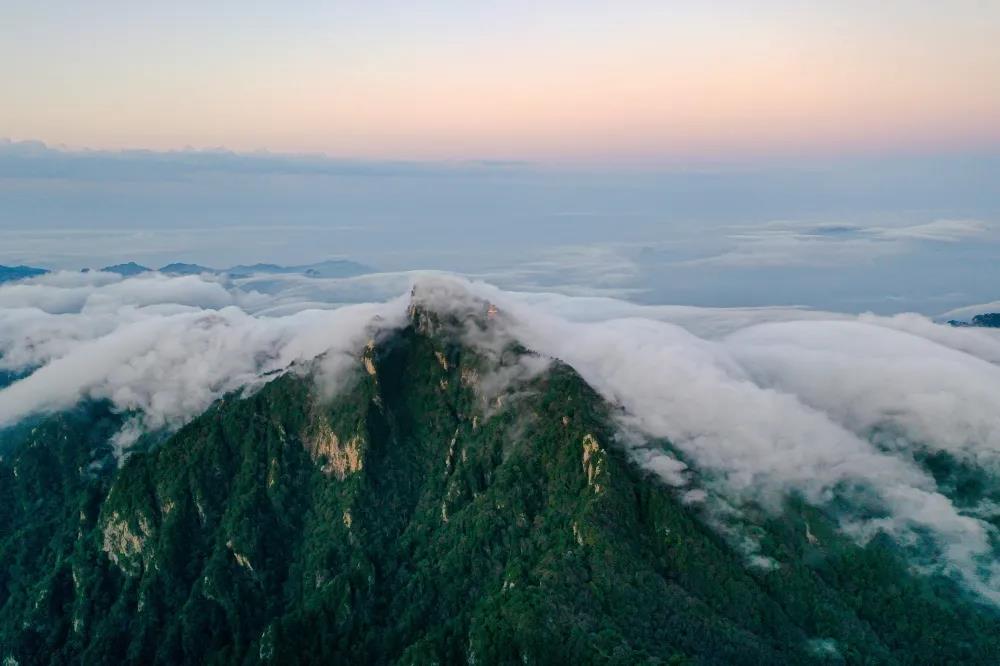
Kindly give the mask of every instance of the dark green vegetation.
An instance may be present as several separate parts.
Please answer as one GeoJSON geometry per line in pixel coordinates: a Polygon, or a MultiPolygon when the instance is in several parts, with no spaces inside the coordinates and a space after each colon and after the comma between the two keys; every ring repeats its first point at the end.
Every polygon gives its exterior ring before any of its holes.
{"type": "Polygon", "coordinates": [[[4,388],[15,381],[20,378],[20,374],[11,371],[5,370],[0,370],[0,389],[4,388]]]}
{"type": "MultiPolygon", "coordinates": [[[[310,378],[286,373],[249,397],[228,396],[157,447],[134,454],[117,470],[108,441],[122,420],[100,403],[21,425],[0,435],[0,656],[21,663],[500,663],[730,664],[837,663],[898,664],[999,663],[1000,618],[946,581],[912,575],[887,537],[860,548],[840,536],[822,513],[792,501],[780,519],[749,511],[764,553],[780,565],[772,570],[752,566],[668,488],[633,464],[616,444],[608,406],[571,369],[558,363],[493,395],[485,395],[490,373],[511,371],[527,356],[515,344],[493,357],[466,348],[437,316],[417,309],[413,325],[371,346],[360,361],[354,386],[329,400],[319,396],[310,378]]],[[[942,478],[956,476],[939,461],[942,478]]]]}

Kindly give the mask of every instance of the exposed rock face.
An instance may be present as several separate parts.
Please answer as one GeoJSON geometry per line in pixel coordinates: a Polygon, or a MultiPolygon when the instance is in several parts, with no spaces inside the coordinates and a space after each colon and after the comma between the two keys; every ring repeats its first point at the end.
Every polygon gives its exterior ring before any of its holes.
{"type": "Polygon", "coordinates": [[[473,368],[463,368],[460,374],[460,380],[463,386],[469,387],[473,387],[477,385],[479,379],[478,372],[473,368]]]}
{"type": "Polygon", "coordinates": [[[249,557],[235,549],[232,541],[231,540],[227,542],[227,546],[233,554],[234,559],[238,565],[247,570],[248,572],[253,573],[254,569],[250,562],[249,557]]]}
{"type": "Polygon", "coordinates": [[[584,436],[582,443],[583,452],[582,455],[582,462],[584,471],[587,477],[587,482],[589,487],[593,488],[595,493],[601,493],[601,486],[598,481],[602,471],[603,457],[603,452],[599,444],[593,435],[589,433],[584,436]]]}
{"type": "Polygon", "coordinates": [[[375,348],[375,344],[374,340],[370,340],[367,345],[364,353],[362,357],[362,362],[367,373],[371,376],[375,376],[377,372],[373,361],[372,354],[375,348]]]}
{"type": "Polygon", "coordinates": [[[321,419],[318,425],[316,434],[307,439],[307,446],[313,459],[322,464],[321,468],[324,474],[332,475],[341,480],[350,474],[359,472],[363,467],[362,452],[362,440],[360,436],[354,435],[344,442],[334,433],[326,420],[321,419]]]}
{"type": "Polygon", "coordinates": [[[105,520],[102,532],[102,549],[108,556],[110,560],[120,567],[122,571],[131,575],[137,575],[143,566],[142,558],[144,547],[147,539],[153,533],[146,515],[140,514],[136,517],[137,529],[133,528],[127,517],[115,511],[105,520]]]}

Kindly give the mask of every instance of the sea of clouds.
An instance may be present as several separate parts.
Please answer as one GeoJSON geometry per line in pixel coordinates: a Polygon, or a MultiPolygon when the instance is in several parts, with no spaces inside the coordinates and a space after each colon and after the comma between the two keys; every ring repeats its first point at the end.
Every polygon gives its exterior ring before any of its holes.
{"type": "Polygon", "coordinates": [[[629,443],[637,460],[695,499],[703,495],[688,472],[696,471],[708,490],[736,504],[750,500],[775,509],[792,492],[819,506],[837,499],[877,504],[881,512],[843,521],[843,528],[863,540],[883,529],[904,542],[929,534],[941,556],[939,569],[960,578],[985,597],[1000,603],[1000,575],[993,552],[996,530],[988,521],[990,506],[957,508],[918,462],[919,455],[941,451],[995,474],[1000,464],[1000,331],[946,326],[919,315],[855,316],[793,308],[707,308],[638,305],[616,299],[504,291],[485,283],[432,273],[375,274],[339,280],[266,275],[235,280],[217,276],[168,277],[154,272],[126,279],[113,274],[64,272],[0,286],[0,369],[27,375],[0,391],[0,428],[31,415],[68,408],[84,399],[105,399],[134,416],[123,445],[143,430],[179,427],[224,394],[322,354],[322,380],[334,388],[347,381],[363,347],[374,331],[403,325],[413,284],[439,307],[454,308],[481,298],[499,305],[505,332],[541,354],[565,361],[606,398],[624,408],[623,429],[650,438],[668,438],[686,463],[661,450],[629,443]]]}

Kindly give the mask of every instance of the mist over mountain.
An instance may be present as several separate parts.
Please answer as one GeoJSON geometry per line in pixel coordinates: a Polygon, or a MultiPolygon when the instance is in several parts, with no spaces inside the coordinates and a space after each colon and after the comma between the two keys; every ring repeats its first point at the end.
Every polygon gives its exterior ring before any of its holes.
{"type": "Polygon", "coordinates": [[[1000,2],[465,2],[99,3],[5,2],[0,36],[0,243],[0,666],[158,664],[749,666],[1000,665],[1000,85],[1000,2]]]}
{"type": "Polygon", "coordinates": [[[855,316],[792,308],[716,309],[638,305],[612,299],[513,292],[443,274],[375,274],[338,278],[281,275],[56,273],[0,286],[0,471],[4,476],[0,558],[6,563],[0,602],[0,646],[20,663],[84,656],[86,661],[292,661],[303,657],[366,663],[554,661],[558,655],[599,662],[757,663],[997,661],[1000,590],[997,563],[1000,337],[995,329],[942,325],[919,315],[855,316]]]}

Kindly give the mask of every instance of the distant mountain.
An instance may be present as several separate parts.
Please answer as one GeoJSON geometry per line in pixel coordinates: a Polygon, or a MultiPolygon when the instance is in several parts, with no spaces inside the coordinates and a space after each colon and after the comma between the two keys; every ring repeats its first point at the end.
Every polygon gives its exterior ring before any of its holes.
{"type": "MultiPolygon", "coordinates": [[[[261,263],[250,265],[239,265],[223,269],[218,269],[196,264],[177,262],[168,264],[158,269],[161,273],[174,276],[207,274],[226,275],[233,277],[246,277],[257,274],[288,275],[299,274],[311,277],[324,278],[351,277],[373,272],[373,267],[347,260],[328,260],[311,264],[287,266],[267,263],[261,263]]],[[[0,266],[0,283],[33,277],[51,272],[47,269],[25,266],[0,266]]],[[[101,271],[119,274],[124,277],[131,277],[154,270],[130,260],[130,262],[101,267],[101,271]]]]}
{"type": "Polygon", "coordinates": [[[160,268],[159,272],[169,275],[198,275],[204,273],[220,273],[217,269],[207,267],[195,264],[174,262],[166,265],[160,268]]]}
{"type": "Polygon", "coordinates": [[[971,319],[971,326],[994,328],[1000,328],[1000,313],[987,313],[985,314],[977,315],[971,319]]]}
{"type": "Polygon", "coordinates": [[[499,315],[485,303],[464,315],[438,313],[414,301],[408,325],[371,342],[355,361],[353,381],[332,397],[316,388],[306,369],[282,374],[248,396],[229,395],[158,446],[137,451],[118,469],[109,441],[126,417],[100,401],[0,432],[0,651],[4,663],[669,664],[1000,664],[1000,614],[944,578],[918,575],[884,533],[861,545],[838,530],[838,516],[792,500],[779,515],[748,507],[741,509],[775,566],[750,567],[745,551],[715,527],[723,513],[703,512],[643,467],[617,441],[616,411],[570,367],[555,360],[540,374],[505,385],[499,381],[537,357],[515,342],[486,353],[467,344],[470,334],[488,336],[499,315]]]}
{"type": "Polygon", "coordinates": [[[356,262],[345,260],[330,260],[311,264],[290,266],[261,263],[250,265],[238,265],[222,271],[228,274],[237,277],[255,274],[301,274],[312,277],[332,278],[337,277],[350,277],[373,272],[371,267],[356,262]]]}
{"type": "Polygon", "coordinates": [[[969,322],[954,320],[949,320],[948,324],[959,327],[973,327],[996,328],[1000,328],[1000,313],[987,313],[974,316],[969,322]]]}
{"type": "Polygon", "coordinates": [[[33,277],[50,272],[46,269],[26,266],[22,265],[16,266],[6,266],[0,265],[0,283],[33,277]]]}
{"type": "Polygon", "coordinates": [[[112,265],[99,269],[104,272],[116,273],[123,276],[127,277],[149,272],[152,270],[133,261],[127,263],[112,265]]]}
{"type": "Polygon", "coordinates": [[[375,271],[370,267],[356,262],[345,260],[329,260],[312,264],[285,266],[268,263],[259,263],[251,265],[239,265],[228,268],[220,269],[212,268],[195,264],[177,263],[169,264],[159,269],[161,273],[172,275],[186,275],[206,273],[224,275],[237,278],[260,274],[271,275],[299,274],[311,277],[321,277],[325,278],[340,277],[350,277],[375,271]]]}

